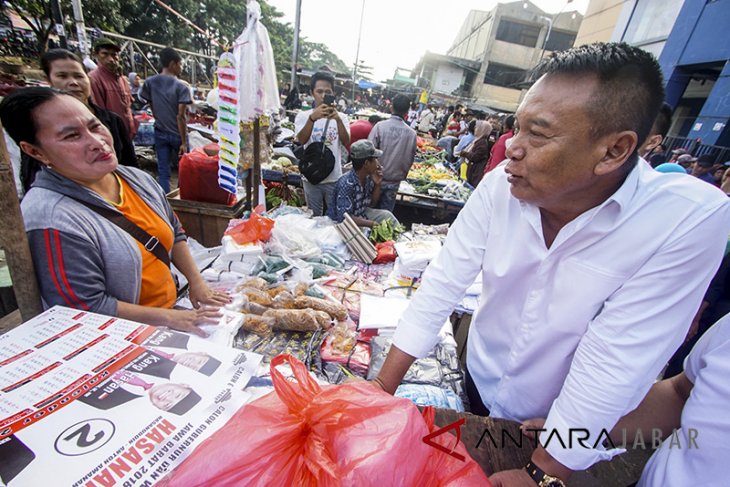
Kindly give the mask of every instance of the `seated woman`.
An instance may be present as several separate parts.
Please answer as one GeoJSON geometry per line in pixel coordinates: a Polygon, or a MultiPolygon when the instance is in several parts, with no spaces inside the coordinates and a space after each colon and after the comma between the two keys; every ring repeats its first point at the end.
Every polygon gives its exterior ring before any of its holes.
{"type": "Polygon", "coordinates": [[[50,88],[34,87],[15,91],[0,103],[0,118],[4,127],[23,152],[41,162],[43,166],[21,206],[44,306],[62,305],[205,335],[196,325],[215,321],[220,312],[202,305],[221,305],[230,300],[224,294],[212,291],[201,277],[191,256],[183,230],[159,186],[152,177],[140,170],[118,165],[110,132],[79,99],[50,88]],[[190,285],[190,298],[196,310],[171,310],[176,300],[176,286],[169,267],[169,260],[185,275],[190,285]],[[152,237],[143,243],[111,220],[119,220],[124,217],[152,237]]]}
{"type": "Polygon", "coordinates": [[[380,198],[383,175],[378,159],[384,153],[376,149],[371,141],[366,139],[355,142],[351,147],[352,170],[341,176],[336,185],[331,204],[328,209],[327,216],[338,223],[343,221],[345,213],[349,214],[358,226],[369,227],[388,219],[392,220],[394,225],[399,223],[390,211],[372,208],[377,205],[380,198]]]}
{"type": "Polygon", "coordinates": [[[490,123],[482,120],[476,122],[474,133],[474,142],[465,150],[461,152],[461,156],[468,161],[467,180],[473,187],[477,186],[483,177],[486,166],[490,156],[490,151],[489,136],[492,131],[492,127],[490,123]]]}
{"type": "MultiPolygon", "coordinates": [[[[50,49],[41,56],[41,65],[48,81],[52,87],[66,92],[86,105],[99,120],[110,130],[114,142],[113,147],[120,164],[137,167],[136,157],[132,141],[122,119],[115,113],[97,106],[91,102],[91,94],[90,81],[86,73],[81,60],[77,55],[65,49],[50,49]]],[[[21,161],[21,176],[24,192],[28,192],[41,166],[41,163],[23,153],[21,161]]]]}

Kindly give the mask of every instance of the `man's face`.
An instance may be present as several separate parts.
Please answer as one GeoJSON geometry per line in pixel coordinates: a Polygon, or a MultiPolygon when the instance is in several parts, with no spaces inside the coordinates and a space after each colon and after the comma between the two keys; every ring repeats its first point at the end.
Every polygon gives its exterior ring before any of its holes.
{"type": "Polygon", "coordinates": [[[119,50],[113,48],[103,47],[102,46],[96,54],[98,62],[109,70],[113,72],[117,72],[120,66],[119,61],[119,50]]]}
{"type": "Polygon", "coordinates": [[[334,93],[332,86],[328,81],[318,80],[313,88],[312,93],[316,105],[323,104],[325,95],[333,95],[334,93]]]}
{"type": "Polygon", "coordinates": [[[185,352],[176,355],[171,359],[179,364],[192,369],[198,371],[206,364],[210,357],[206,354],[201,352],[185,352]]]}
{"type": "Polygon", "coordinates": [[[690,173],[694,176],[702,176],[712,171],[713,166],[701,165],[697,162],[695,162],[692,166],[692,173],[690,173]]]}
{"type": "Polygon", "coordinates": [[[164,411],[168,411],[171,409],[186,397],[187,397],[191,390],[189,386],[171,383],[162,384],[156,385],[149,390],[149,397],[153,405],[164,411]]]}
{"type": "Polygon", "coordinates": [[[606,147],[600,145],[600,138],[594,139],[590,130],[592,123],[590,114],[586,108],[597,85],[596,77],[581,77],[558,75],[542,77],[528,92],[516,113],[516,133],[506,154],[510,160],[506,167],[513,196],[546,209],[571,208],[571,202],[591,191],[598,176],[594,172],[595,167],[605,154],[606,147]]]}

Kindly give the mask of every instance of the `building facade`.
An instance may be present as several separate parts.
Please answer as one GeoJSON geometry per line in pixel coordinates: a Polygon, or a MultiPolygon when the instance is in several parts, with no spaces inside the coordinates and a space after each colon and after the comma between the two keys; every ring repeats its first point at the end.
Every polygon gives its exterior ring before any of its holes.
{"type": "Polygon", "coordinates": [[[446,55],[479,63],[479,68],[475,69],[474,76],[468,95],[476,103],[501,111],[515,112],[523,95],[523,82],[531,69],[545,56],[551,52],[573,47],[583,16],[576,12],[564,12],[552,15],[545,12],[530,2],[519,1],[496,5],[490,12],[471,10],[446,55]]]}

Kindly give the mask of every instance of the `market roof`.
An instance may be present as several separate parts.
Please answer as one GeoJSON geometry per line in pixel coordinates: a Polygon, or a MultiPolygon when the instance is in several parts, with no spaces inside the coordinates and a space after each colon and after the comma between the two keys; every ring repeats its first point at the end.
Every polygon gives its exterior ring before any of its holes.
{"type": "Polygon", "coordinates": [[[453,56],[434,53],[427,51],[418,62],[413,71],[418,72],[423,64],[427,62],[432,62],[449,63],[468,70],[479,71],[481,67],[481,62],[453,56]]]}

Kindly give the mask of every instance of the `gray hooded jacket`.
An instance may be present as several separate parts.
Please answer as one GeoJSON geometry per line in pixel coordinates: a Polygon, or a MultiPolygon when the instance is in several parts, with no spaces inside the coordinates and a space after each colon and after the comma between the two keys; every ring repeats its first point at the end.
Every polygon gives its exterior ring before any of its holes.
{"type": "MultiPolygon", "coordinates": [[[[62,305],[113,316],[117,315],[117,300],[138,305],[141,286],[142,257],[135,239],[111,222],[73,199],[69,195],[97,206],[117,210],[94,192],[44,167],[37,177],[32,188],[23,200],[21,206],[44,306],[62,305]]],[[[134,168],[119,166],[117,172],[134,190],[173,230],[175,243],[186,239],[183,229],[168,202],[162,189],[152,177],[143,171],[134,168]]]]}

